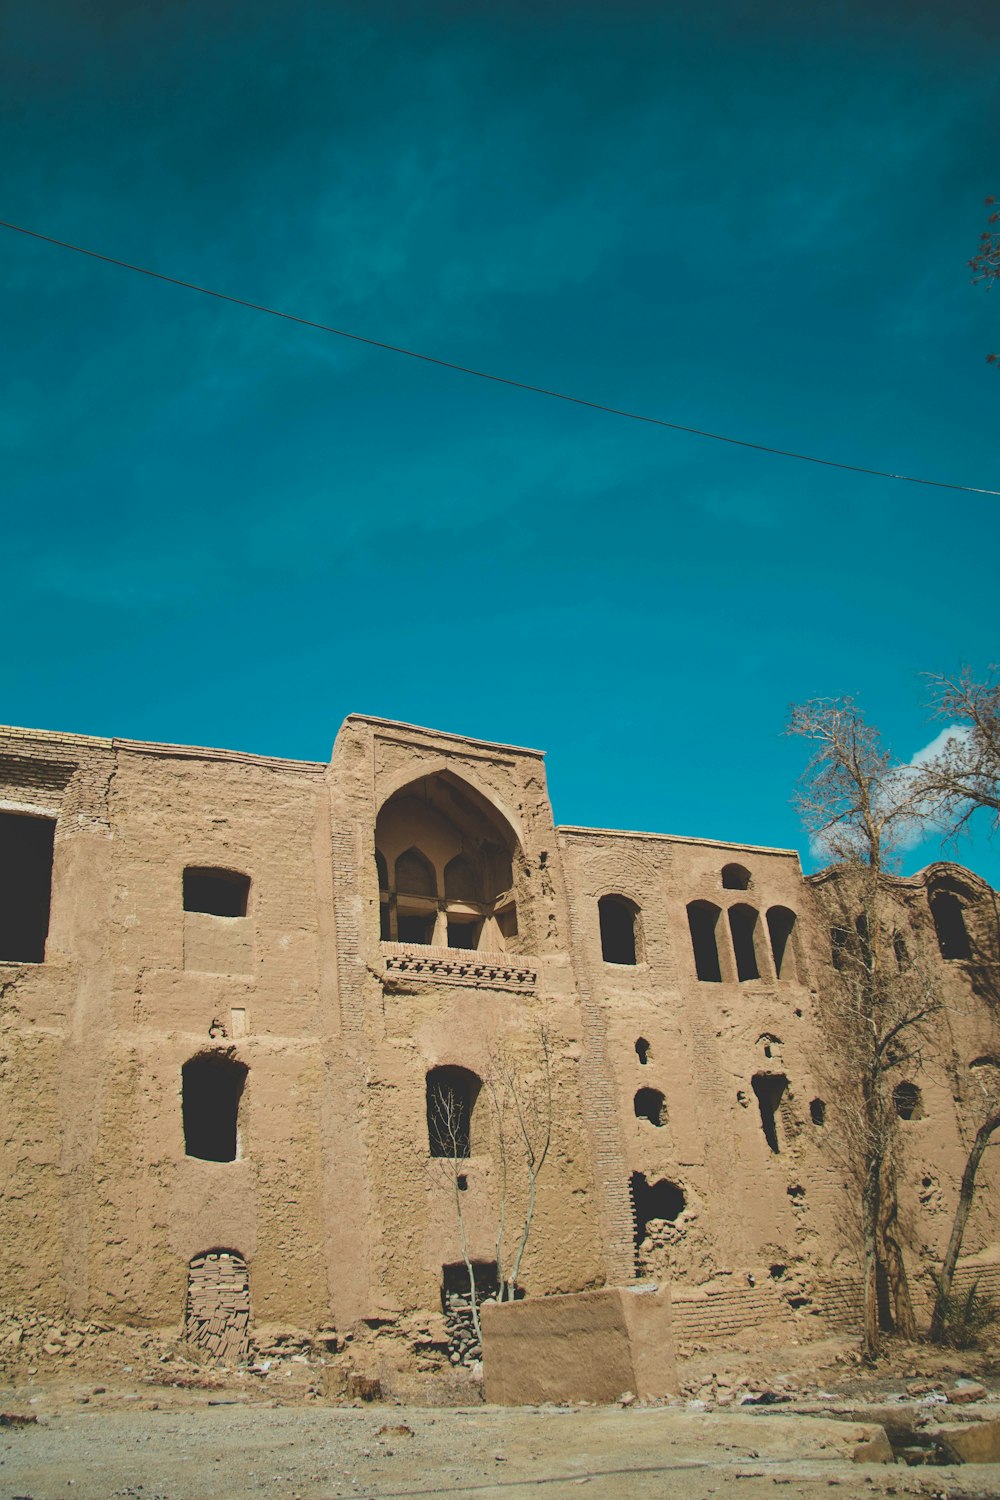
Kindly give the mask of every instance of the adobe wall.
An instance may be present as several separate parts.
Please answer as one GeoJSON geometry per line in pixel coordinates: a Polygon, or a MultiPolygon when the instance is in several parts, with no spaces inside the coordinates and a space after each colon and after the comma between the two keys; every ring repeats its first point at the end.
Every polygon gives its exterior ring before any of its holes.
{"type": "Polygon", "coordinates": [[[609,1288],[548,1298],[485,1306],[482,1315],[486,1401],[508,1405],[576,1402],[611,1403],[627,1392],[644,1400],[676,1393],[677,1383],[669,1288],[646,1284],[624,1288],[609,1288]]]}
{"type": "MultiPolygon", "coordinates": [[[[696,1340],[769,1321],[848,1320],[857,1295],[857,1248],[823,1005],[839,983],[830,955],[837,877],[803,878],[794,852],[646,834],[553,827],[541,753],[354,715],[341,728],[329,764],[20,730],[0,730],[0,811],[55,819],[50,928],[43,963],[0,962],[0,1281],[15,1304],[177,1328],[192,1260],[223,1249],[247,1262],[253,1322],[336,1328],[441,1309],[442,1268],[461,1260],[460,1203],[471,1258],[491,1263],[502,1191],[498,1141],[483,1094],[475,1108],[460,1200],[453,1170],[430,1154],[426,1078],[436,1068],[462,1068],[485,1080],[502,1046],[522,1079],[538,1084],[541,1032],[551,1039],[554,1132],[520,1280],[530,1299],[651,1277],[674,1288],[678,1338],[696,1340]],[[244,1065],[237,1160],[207,1161],[185,1154],[180,1070],[202,1053],[244,1065]],[[245,917],[184,910],[182,876],[188,867],[240,872],[251,881],[245,917]],[[510,862],[481,901],[447,892],[448,838],[480,846],[510,862]],[[374,863],[378,836],[398,860],[410,818],[436,883],[434,893],[409,896],[374,863]],[[623,897],[635,912],[636,963],[605,961],[599,902],[623,897]],[[715,911],[718,976],[698,977],[687,917],[691,902],[715,911]],[[739,978],[729,915],[734,907],[759,914],[751,942],[758,976],[739,978]],[[766,914],[776,909],[795,919],[779,972],[766,914]],[[768,1140],[756,1086],[781,1094],[768,1140]],[[400,924],[423,912],[432,942],[400,938],[400,924]],[[635,1112],[639,1091],[663,1096],[657,1124],[635,1112]],[[726,888],[721,871],[733,863],[747,872],[747,889],[726,888]],[[474,930],[480,947],[449,946],[447,934],[474,930]]],[[[900,1231],[914,1272],[942,1253],[965,1155],[999,1069],[995,893],[957,866],[938,866],[891,887],[914,959],[946,1002],[907,1077],[921,1092],[921,1110],[900,1122],[900,1231]],[[975,952],[967,962],[942,958],[927,896],[949,884],[961,890],[975,952]]],[[[966,1247],[973,1260],[999,1263],[1000,1178],[988,1149],[966,1247]]],[[[526,1203],[520,1168],[507,1181],[508,1221],[516,1222],[526,1203]]]]}

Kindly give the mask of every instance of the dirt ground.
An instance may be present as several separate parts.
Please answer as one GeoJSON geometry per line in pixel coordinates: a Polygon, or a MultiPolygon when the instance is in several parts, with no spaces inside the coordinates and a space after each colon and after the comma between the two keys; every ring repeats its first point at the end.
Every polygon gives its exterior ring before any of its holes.
{"type": "Polygon", "coordinates": [[[264,1495],[290,1500],[402,1500],[422,1496],[474,1497],[591,1496],[596,1500],[706,1500],[710,1496],[752,1500],[779,1491],[802,1497],[912,1495],[962,1500],[1000,1494],[1000,1464],[929,1467],[853,1462],[854,1449],[877,1428],[853,1414],[878,1402],[907,1406],[925,1420],[967,1421],[1000,1414],[1000,1364],[992,1354],[949,1354],[916,1346],[895,1350],[873,1373],[861,1370],[847,1342],[789,1344],[776,1337],[765,1347],[696,1352],[681,1367],[681,1394],[669,1403],[503,1409],[472,1403],[474,1386],[427,1384],[423,1401],[388,1380],[386,1400],[366,1403],[335,1396],[329,1361],[300,1353],[273,1359],[255,1372],[200,1368],[154,1336],[89,1335],[73,1348],[74,1333],[49,1330],[21,1341],[0,1379],[0,1500],[236,1500],[264,1495]],[[945,1396],[973,1379],[987,1388],[975,1402],[950,1405],[945,1396]]]}

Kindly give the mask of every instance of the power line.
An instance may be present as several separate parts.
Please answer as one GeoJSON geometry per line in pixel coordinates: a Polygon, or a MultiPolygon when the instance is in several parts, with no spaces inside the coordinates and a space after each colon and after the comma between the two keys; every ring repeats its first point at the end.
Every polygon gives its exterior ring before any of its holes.
{"type": "Polygon", "coordinates": [[[703,429],[613,406],[464,365],[422,352],[365,336],[219,291],[56,238],[11,222],[0,220],[0,226],[23,235],[156,280],[338,337],[428,363],[469,376],[540,395],[611,415],[773,455],[856,473],[961,492],[1000,497],[1000,490],[972,486],[886,471],[780,448],[703,429]]]}

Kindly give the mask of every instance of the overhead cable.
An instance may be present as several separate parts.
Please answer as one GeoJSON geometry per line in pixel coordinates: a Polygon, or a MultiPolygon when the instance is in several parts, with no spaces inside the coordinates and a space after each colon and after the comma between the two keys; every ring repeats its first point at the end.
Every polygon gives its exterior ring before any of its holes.
{"type": "Polygon", "coordinates": [[[845,471],[960,492],[1000,497],[1000,490],[893,472],[804,453],[732,436],[621,408],[465,365],[436,356],[339,328],[211,288],[71,243],[12,222],[0,220],[0,226],[23,235],[126,270],[225,302],[371,347],[401,355],[475,378],[514,388],[622,418],[664,428],[747,449],[845,471]]]}

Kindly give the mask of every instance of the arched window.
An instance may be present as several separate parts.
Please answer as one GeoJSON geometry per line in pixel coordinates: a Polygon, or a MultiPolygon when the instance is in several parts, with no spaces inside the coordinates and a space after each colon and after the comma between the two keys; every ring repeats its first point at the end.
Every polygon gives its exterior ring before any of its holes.
{"type": "Polygon", "coordinates": [[[722,977],[719,959],[716,931],[721,909],[707,901],[694,901],[687,906],[687,913],[697,976],[699,980],[706,982],[721,982],[722,977]]]}
{"type": "Polygon", "coordinates": [[[838,926],[830,928],[831,953],[831,962],[836,970],[843,971],[847,968],[851,957],[851,936],[849,930],[843,927],[838,926]]]}
{"type": "Polygon", "coordinates": [[[638,1037],[635,1042],[635,1050],[639,1063],[644,1066],[648,1064],[651,1053],[651,1047],[649,1041],[643,1037],[638,1037]]]}
{"type": "Polygon", "coordinates": [[[0,962],[21,963],[43,963],[49,927],[55,823],[52,819],[21,814],[1,813],[0,818],[0,962]]]}
{"type": "Polygon", "coordinates": [[[624,965],[635,965],[637,961],[637,946],[636,933],[638,908],[626,898],[619,895],[605,895],[598,903],[603,962],[624,965]]]}
{"type": "Polygon", "coordinates": [[[644,1119],[653,1125],[659,1127],[664,1124],[663,1115],[665,1104],[665,1096],[661,1091],[651,1088],[642,1088],[637,1091],[634,1098],[634,1112],[637,1119],[644,1119]]]}
{"type": "Polygon", "coordinates": [[[183,909],[187,911],[231,918],[247,916],[250,876],[229,870],[189,866],[183,872],[183,909]]]}
{"type": "Polygon", "coordinates": [[[766,918],[775,970],[776,978],[797,978],[793,937],[796,920],[796,914],[785,906],[771,907],[767,912],[766,918]]]}
{"type": "Polygon", "coordinates": [[[233,1059],[228,1053],[208,1052],[196,1056],[184,1064],[182,1070],[182,1112],[186,1155],[208,1161],[227,1162],[236,1160],[239,1153],[238,1119],[239,1107],[248,1071],[245,1065],[233,1059]]]}
{"type": "Polygon", "coordinates": [[[445,866],[444,877],[445,898],[453,900],[477,903],[482,901],[481,883],[474,865],[466,854],[460,852],[445,866]]]}
{"type": "Polygon", "coordinates": [[[939,890],[930,897],[930,906],[941,954],[945,960],[967,960],[971,958],[971,948],[962,903],[954,892],[947,890],[939,890]]]}
{"type": "Polygon", "coordinates": [[[429,860],[417,848],[411,848],[397,858],[395,868],[395,882],[397,893],[432,898],[437,896],[437,886],[435,872],[429,860]]]}
{"type": "Polygon", "coordinates": [[[731,863],[723,867],[721,874],[721,881],[723,889],[738,890],[748,890],[751,883],[751,876],[749,870],[739,864],[731,863]]]}
{"type": "Polygon", "coordinates": [[[756,935],[758,924],[758,914],[756,910],[744,904],[738,904],[729,908],[728,918],[731,932],[738,979],[743,982],[761,978],[756,949],[756,935]]]}
{"type": "Polygon", "coordinates": [[[465,1158],[471,1155],[474,1110],[481,1088],[481,1080],[471,1071],[455,1066],[443,1066],[431,1070],[426,1076],[426,1102],[428,1135],[430,1156],[438,1158],[465,1158]]]}

